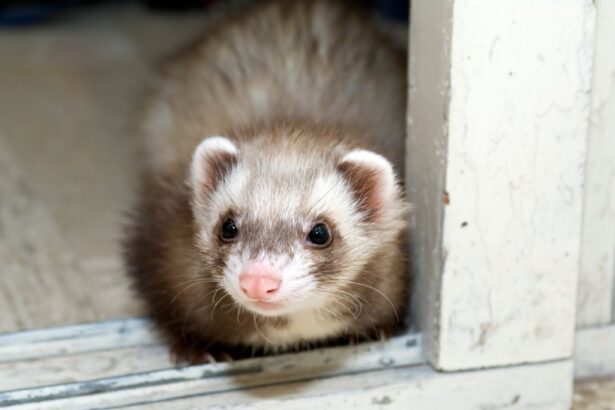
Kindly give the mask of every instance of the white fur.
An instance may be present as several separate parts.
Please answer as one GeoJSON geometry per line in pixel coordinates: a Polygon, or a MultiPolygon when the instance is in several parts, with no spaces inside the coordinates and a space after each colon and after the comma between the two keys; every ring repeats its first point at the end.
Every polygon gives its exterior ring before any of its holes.
{"type": "MultiPolygon", "coordinates": [[[[207,198],[207,206],[198,211],[199,238],[203,247],[210,246],[214,239],[209,237],[216,232],[214,225],[221,215],[231,208],[238,212],[234,218],[241,232],[243,223],[256,219],[261,223],[277,223],[283,221],[300,226],[303,233],[298,233],[292,257],[286,254],[262,254],[251,258],[249,250],[242,250],[241,236],[236,244],[230,244],[222,285],[235,302],[257,315],[286,317],[291,322],[283,328],[263,325],[251,343],[278,346],[311,341],[343,334],[347,329],[347,323],[334,317],[340,313],[339,295],[333,294],[342,288],[347,281],[353,281],[366,262],[381,245],[391,241],[401,226],[400,211],[394,207],[397,187],[391,163],[379,155],[365,150],[355,150],[346,154],[341,161],[348,161],[377,171],[382,179],[378,193],[386,203],[392,203],[378,224],[366,223],[362,214],[357,211],[357,201],[346,180],[332,166],[328,169],[321,167],[323,159],[296,152],[254,151],[250,145],[242,145],[241,158],[225,179],[207,198]],[[342,263],[343,267],[334,277],[343,283],[327,283],[323,288],[313,271],[312,249],[306,249],[305,236],[322,215],[335,224],[335,234],[343,238],[347,253],[342,260],[330,263],[342,263]],[[280,272],[282,281],[279,290],[268,301],[279,304],[279,309],[264,309],[245,296],[239,285],[239,277],[252,263],[258,263],[280,272]],[[305,175],[317,169],[314,179],[305,179],[305,175]]],[[[237,148],[228,139],[220,138],[212,141],[196,150],[202,157],[218,149],[237,154],[237,148]]]]}
{"type": "Polygon", "coordinates": [[[312,310],[304,312],[291,316],[289,325],[283,328],[268,327],[264,335],[270,342],[282,345],[297,343],[297,341],[310,341],[339,336],[347,329],[347,323],[334,318],[320,309],[318,310],[312,310]]]}
{"type": "MultiPolygon", "coordinates": [[[[262,181],[250,179],[253,172],[263,172],[252,163],[239,162],[225,181],[224,186],[214,192],[202,214],[200,236],[202,243],[206,244],[212,239],[208,237],[220,213],[224,212],[232,205],[237,205],[263,221],[276,221],[281,220],[298,221],[307,233],[319,215],[326,215],[335,224],[338,234],[345,238],[353,255],[349,259],[357,264],[348,263],[339,275],[339,280],[352,280],[377,244],[376,239],[369,236],[361,215],[356,212],[356,202],[346,183],[338,174],[333,172],[321,174],[311,186],[292,184],[280,189],[279,184],[271,183],[269,175],[292,180],[292,173],[288,178],[282,177],[295,169],[300,171],[306,158],[274,157],[266,164],[267,173],[262,181]],[[306,209],[312,212],[308,215],[304,214],[306,209]]],[[[286,255],[262,255],[252,261],[248,255],[231,250],[225,270],[224,288],[236,301],[252,311],[268,316],[302,312],[323,306],[331,296],[317,291],[318,284],[311,270],[309,253],[303,248],[302,238],[298,237],[293,258],[286,255]],[[277,311],[261,311],[245,297],[239,286],[239,276],[252,263],[264,264],[282,273],[282,285],[270,302],[288,303],[288,307],[277,311]]],[[[364,150],[354,150],[347,154],[342,161],[350,161],[381,171],[385,193],[393,195],[395,179],[390,163],[380,155],[364,150]]],[[[236,149],[227,139],[222,139],[198,149],[208,153],[212,149],[226,149],[236,153],[236,149]]],[[[241,226],[243,216],[238,214],[236,223],[241,226]]]]}
{"type": "Polygon", "coordinates": [[[379,175],[381,179],[379,186],[379,194],[385,203],[391,198],[395,191],[396,185],[395,174],[391,163],[383,156],[368,150],[360,149],[356,149],[346,154],[342,159],[342,162],[351,162],[379,172],[379,175]]]}
{"type": "Polygon", "coordinates": [[[221,153],[228,153],[234,155],[238,155],[238,149],[229,139],[219,136],[213,136],[204,139],[197,147],[193,155],[191,166],[191,183],[195,193],[197,196],[201,195],[205,185],[209,184],[211,180],[211,170],[207,163],[207,159],[221,153]]]}

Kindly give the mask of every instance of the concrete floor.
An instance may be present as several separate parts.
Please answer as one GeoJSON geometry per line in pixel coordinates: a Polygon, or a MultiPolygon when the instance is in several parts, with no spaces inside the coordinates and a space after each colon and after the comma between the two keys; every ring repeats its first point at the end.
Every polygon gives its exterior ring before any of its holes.
{"type": "Polygon", "coordinates": [[[615,409],[615,378],[611,379],[600,379],[580,381],[575,384],[573,403],[573,410],[610,410],[615,409]]]}
{"type": "MultiPolygon", "coordinates": [[[[76,12],[57,22],[20,30],[1,30],[0,36],[0,225],[0,332],[141,315],[141,305],[131,297],[121,269],[118,242],[123,213],[130,203],[136,163],[136,139],[133,134],[135,107],[157,61],[204,29],[206,17],[197,15],[160,15],[145,12],[136,5],[102,7],[94,11],[76,12]]],[[[598,380],[579,383],[575,390],[575,409],[615,409],[615,380],[598,380]]]]}

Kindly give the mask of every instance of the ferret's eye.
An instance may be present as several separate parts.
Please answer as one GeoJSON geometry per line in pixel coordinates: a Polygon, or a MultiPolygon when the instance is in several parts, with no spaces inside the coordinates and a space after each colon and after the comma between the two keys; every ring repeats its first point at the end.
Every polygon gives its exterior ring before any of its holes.
{"type": "Polygon", "coordinates": [[[239,233],[239,231],[234,221],[230,218],[225,220],[221,227],[220,236],[221,239],[226,242],[230,242],[236,239],[239,233]]]}
{"type": "Polygon", "coordinates": [[[323,247],[327,245],[331,242],[331,235],[329,229],[327,225],[323,223],[318,223],[312,228],[307,237],[307,241],[312,244],[318,247],[323,247]]]}

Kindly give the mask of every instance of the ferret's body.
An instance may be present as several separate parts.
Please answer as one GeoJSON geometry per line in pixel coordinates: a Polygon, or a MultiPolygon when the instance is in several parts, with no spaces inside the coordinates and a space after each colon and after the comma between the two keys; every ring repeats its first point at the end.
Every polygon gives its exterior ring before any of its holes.
{"type": "Polygon", "coordinates": [[[283,350],[345,338],[370,338],[389,332],[397,326],[406,302],[407,284],[403,247],[406,208],[391,163],[400,171],[404,151],[405,73],[402,57],[363,19],[339,4],[321,0],[268,2],[220,25],[170,65],[149,107],[144,126],[148,156],[139,202],[132,216],[125,252],[129,273],[152,314],[180,357],[195,361],[212,346],[283,350]]]}

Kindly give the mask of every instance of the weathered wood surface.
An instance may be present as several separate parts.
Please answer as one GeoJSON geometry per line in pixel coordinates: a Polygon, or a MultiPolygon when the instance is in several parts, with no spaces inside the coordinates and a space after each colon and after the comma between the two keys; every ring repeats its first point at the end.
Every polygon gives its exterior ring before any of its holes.
{"type": "Polygon", "coordinates": [[[127,320],[0,335],[0,405],[13,405],[43,402],[50,408],[62,408],[69,399],[71,409],[83,402],[83,408],[89,408],[93,394],[101,403],[111,399],[114,405],[126,405],[144,400],[162,400],[179,395],[210,394],[237,388],[237,383],[245,388],[308,378],[329,377],[417,364],[424,362],[419,335],[400,336],[387,341],[305,352],[295,354],[181,368],[176,368],[170,363],[166,347],[159,344],[147,321],[138,319],[127,320]]]}
{"type": "Polygon", "coordinates": [[[83,381],[122,376],[133,373],[167,369],[173,366],[168,359],[168,347],[161,345],[152,345],[91,352],[86,352],[68,355],[5,363],[0,364],[0,390],[9,390],[24,389],[63,383],[82,383],[83,381]]]}
{"type": "Polygon", "coordinates": [[[399,336],[388,341],[233,362],[178,368],[174,368],[169,361],[166,347],[161,345],[145,319],[124,320],[0,335],[0,405],[16,409],[93,409],[130,407],[137,409],[266,408],[361,408],[406,409],[409,404],[422,409],[443,409],[455,402],[455,409],[496,408],[505,406],[515,409],[566,409],[570,402],[572,365],[569,361],[468,372],[439,373],[424,364],[420,335],[399,336]]]}
{"type": "Polygon", "coordinates": [[[446,118],[450,96],[450,55],[453,1],[412,0],[411,4],[410,43],[408,98],[408,121],[406,173],[406,186],[415,211],[411,214],[412,222],[410,232],[412,255],[413,288],[411,313],[414,321],[420,328],[423,335],[427,354],[433,360],[437,356],[439,340],[439,326],[441,282],[440,277],[445,259],[442,244],[442,226],[447,198],[445,193],[447,144],[448,134],[446,118]]]}
{"type": "Polygon", "coordinates": [[[573,386],[570,382],[571,362],[563,362],[521,366],[472,372],[440,373],[425,365],[323,379],[261,387],[256,389],[232,391],[216,396],[201,396],[165,402],[143,404],[135,409],[181,410],[209,408],[214,409],[291,409],[312,410],[316,408],[329,409],[372,409],[405,410],[410,409],[433,410],[451,409],[460,410],[493,409],[514,409],[569,410],[573,386]]]}
{"type": "Polygon", "coordinates": [[[149,321],[137,318],[53,328],[46,328],[20,332],[0,334],[0,363],[62,356],[75,354],[130,347],[151,345],[160,343],[151,329],[152,327],[149,321]]]}
{"type": "Polygon", "coordinates": [[[555,2],[452,0],[433,7],[431,0],[412,1],[411,25],[433,26],[442,31],[435,41],[429,36],[410,37],[410,63],[426,72],[444,58],[450,59],[448,77],[418,78],[410,84],[408,162],[425,168],[409,168],[410,200],[417,202],[414,243],[430,244],[417,249],[418,303],[434,304],[436,315],[424,316],[422,323],[428,357],[436,367],[447,370],[464,369],[564,358],[572,356],[583,199],[583,178],[588,120],[595,9],[592,0],[566,0],[555,2]],[[432,115],[423,116],[422,104],[435,98],[432,115]],[[443,5],[452,5],[452,12],[436,13],[443,5]],[[441,186],[440,201],[431,186],[441,186]],[[426,146],[432,161],[424,160],[426,146]],[[446,98],[432,96],[438,89],[446,98]],[[431,168],[440,167],[446,173],[435,171],[431,168]],[[440,206],[442,214],[432,209],[440,206]]]}
{"type": "MultiPolygon", "coordinates": [[[[572,386],[570,382],[572,367],[570,362],[557,362],[471,372],[445,373],[435,372],[430,366],[420,365],[330,376],[304,374],[298,377],[275,379],[259,373],[234,374],[223,378],[225,383],[218,385],[219,390],[212,391],[205,388],[213,379],[180,380],[174,383],[151,387],[147,386],[93,395],[81,396],[44,403],[45,409],[85,409],[122,408],[129,404],[135,409],[257,409],[264,408],[303,409],[324,408],[354,409],[359,408],[403,409],[416,408],[429,410],[446,408],[465,409],[490,408],[529,409],[569,409],[572,386]]],[[[35,409],[40,407],[43,403],[16,405],[14,409],[35,409]]]]}
{"type": "Polygon", "coordinates": [[[577,330],[576,337],[574,361],[575,361],[575,377],[579,379],[598,377],[615,377],[615,324],[599,326],[577,330]]]}
{"type": "Polygon", "coordinates": [[[585,178],[583,229],[577,310],[577,326],[582,327],[612,323],[615,316],[615,40],[615,2],[608,0],[596,0],[597,15],[594,64],[593,70],[590,124],[585,178]]]}

